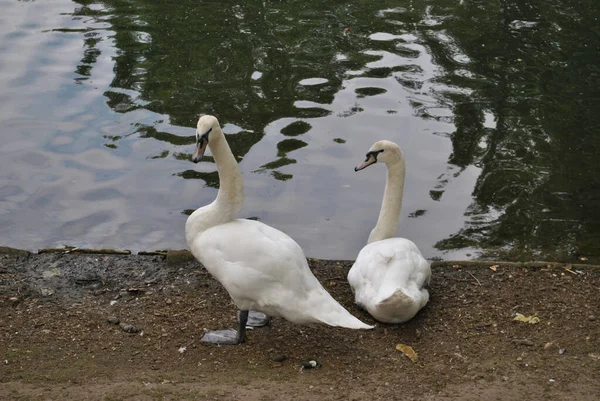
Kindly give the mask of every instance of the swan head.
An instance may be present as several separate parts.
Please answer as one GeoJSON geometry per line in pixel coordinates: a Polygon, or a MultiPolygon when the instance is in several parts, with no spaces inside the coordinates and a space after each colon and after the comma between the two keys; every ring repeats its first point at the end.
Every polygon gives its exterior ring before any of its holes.
{"type": "Polygon", "coordinates": [[[196,147],[191,159],[194,163],[198,163],[202,158],[209,143],[217,138],[221,130],[219,123],[216,117],[209,115],[204,115],[198,120],[196,132],[196,147]]]}
{"type": "Polygon", "coordinates": [[[402,160],[403,156],[402,150],[396,143],[386,140],[382,140],[373,144],[366,155],[366,159],[357,166],[355,167],[355,171],[359,171],[375,163],[380,162],[390,165],[394,164],[402,160]]]}

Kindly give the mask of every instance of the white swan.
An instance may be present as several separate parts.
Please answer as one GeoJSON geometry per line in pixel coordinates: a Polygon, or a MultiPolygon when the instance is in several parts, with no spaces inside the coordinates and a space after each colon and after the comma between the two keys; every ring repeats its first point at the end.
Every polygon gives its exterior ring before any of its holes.
{"type": "Polygon", "coordinates": [[[383,140],[375,143],[366,155],[366,160],[356,167],[355,172],[377,162],[382,162],[386,164],[388,172],[386,186],[381,209],[376,226],[371,232],[367,244],[360,252],[348,275],[348,280],[355,295],[355,302],[370,313],[378,321],[389,323],[401,323],[409,320],[428,303],[429,297],[427,286],[430,280],[431,272],[430,265],[413,242],[403,238],[391,238],[396,234],[400,214],[405,176],[405,163],[402,151],[394,142],[383,140]]]}
{"type": "Polygon", "coordinates": [[[243,179],[237,163],[216,118],[206,115],[199,119],[196,132],[196,148],[192,157],[193,162],[200,161],[207,146],[211,149],[219,175],[220,187],[215,201],[193,212],[186,221],[186,238],[191,252],[224,287],[240,310],[238,331],[232,329],[209,332],[201,339],[206,342],[221,344],[238,344],[244,341],[248,313],[251,309],[262,312],[270,316],[279,316],[297,324],[320,323],[354,329],[369,329],[373,327],[363,323],[333,299],[311,272],[301,247],[292,239],[284,233],[258,221],[235,218],[243,203],[243,179]]]}

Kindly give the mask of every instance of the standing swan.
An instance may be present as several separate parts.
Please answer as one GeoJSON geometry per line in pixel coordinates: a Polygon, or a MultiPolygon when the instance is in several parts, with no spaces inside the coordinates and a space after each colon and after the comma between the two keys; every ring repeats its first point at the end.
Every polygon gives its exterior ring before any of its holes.
{"type": "Polygon", "coordinates": [[[398,145],[390,141],[383,140],[375,143],[366,155],[366,160],[356,167],[355,172],[377,162],[385,163],[388,171],[385,191],[377,224],[371,232],[367,244],[360,252],[348,275],[348,280],[355,294],[355,302],[366,310],[378,321],[389,323],[400,323],[410,320],[429,301],[429,294],[426,287],[429,283],[431,272],[430,265],[413,242],[403,238],[392,238],[396,233],[400,214],[405,176],[405,163],[402,151],[398,145]]]}
{"type": "Polygon", "coordinates": [[[211,149],[218,170],[220,186],[216,199],[210,204],[198,209],[189,216],[186,223],[186,239],[191,252],[224,287],[240,310],[237,330],[232,329],[207,332],[201,341],[219,344],[238,344],[244,341],[248,314],[251,309],[262,312],[270,316],[280,316],[296,324],[319,323],[355,329],[369,329],[373,327],[365,324],[352,315],[330,296],[310,270],[305,256],[299,245],[283,232],[257,221],[235,218],[243,203],[243,179],[237,163],[216,118],[206,115],[199,119],[196,132],[196,148],[191,159],[196,163],[202,158],[207,146],[211,149]]]}

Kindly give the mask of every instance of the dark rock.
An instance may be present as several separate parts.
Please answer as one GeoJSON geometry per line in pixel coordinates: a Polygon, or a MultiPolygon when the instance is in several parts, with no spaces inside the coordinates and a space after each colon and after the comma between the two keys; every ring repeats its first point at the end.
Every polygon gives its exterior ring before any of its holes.
{"type": "Polygon", "coordinates": [[[122,329],[124,331],[128,333],[136,333],[140,332],[140,329],[133,325],[128,324],[123,322],[122,321],[119,325],[122,329]]]}
{"type": "Polygon", "coordinates": [[[113,316],[109,316],[106,320],[107,322],[111,324],[115,324],[115,325],[120,323],[120,321],[117,317],[113,316]]]}
{"type": "Polygon", "coordinates": [[[283,355],[277,355],[273,357],[270,359],[274,362],[282,362],[286,360],[287,358],[287,356],[283,355]]]}

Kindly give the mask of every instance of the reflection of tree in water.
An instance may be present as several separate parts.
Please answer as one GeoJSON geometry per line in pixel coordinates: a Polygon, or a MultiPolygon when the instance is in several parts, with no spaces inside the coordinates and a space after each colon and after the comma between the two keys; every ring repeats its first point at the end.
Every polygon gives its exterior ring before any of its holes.
{"type": "Polygon", "coordinates": [[[288,153],[307,146],[307,142],[293,138],[289,138],[278,143],[277,148],[277,156],[279,159],[262,165],[260,169],[256,170],[256,172],[261,172],[272,169],[271,174],[276,180],[285,181],[294,177],[290,174],[284,174],[274,169],[298,162],[294,159],[287,158],[288,153]]]}
{"type": "MultiPolygon", "coordinates": [[[[349,12],[358,6],[320,1],[307,7],[304,1],[278,2],[219,2],[188,0],[162,3],[133,0],[128,1],[110,0],[99,2],[80,0],[81,7],[73,14],[77,17],[92,17],[91,29],[86,33],[84,57],[77,69],[81,80],[87,79],[100,53],[97,45],[100,40],[112,40],[116,50],[114,74],[110,90],[105,92],[108,106],[116,112],[125,113],[142,108],[170,117],[171,125],[195,126],[199,114],[214,114],[223,123],[230,122],[249,131],[227,137],[236,156],[243,157],[255,143],[261,140],[265,126],[272,121],[284,117],[308,118],[328,115],[330,111],[318,107],[296,108],[293,103],[298,100],[309,100],[318,104],[329,104],[339,89],[346,66],[334,62],[338,51],[360,52],[362,40],[347,40],[343,28],[360,17],[349,12]],[[316,76],[326,79],[327,84],[307,86],[297,84],[302,80],[316,76]]],[[[193,144],[193,137],[183,138],[145,126],[135,130],[142,137],[149,137],[177,145],[193,144]]],[[[184,172],[179,175],[188,178],[211,178],[203,175],[184,172]]],[[[272,171],[274,178],[289,179],[290,175],[272,171]]],[[[150,158],[168,157],[164,151],[150,158]]],[[[218,185],[213,179],[207,185],[218,185]]]]}
{"type": "Polygon", "coordinates": [[[456,102],[454,107],[456,130],[451,136],[454,150],[449,162],[461,167],[475,162],[483,168],[474,191],[475,202],[466,213],[469,219],[465,228],[452,237],[438,243],[437,247],[442,250],[471,246],[484,248],[483,256],[495,257],[534,258],[541,254],[545,258],[562,258],[579,254],[599,256],[597,245],[600,233],[600,165],[597,161],[600,144],[598,133],[600,119],[597,110],[592,111],[592,101],[596,99],[600,80],[598,48],[600,41],[593,16],[600,15],[600,5],[596,2],[506,0],[498,2],[498,9],[487,3],[485,8],[475,5],[456,8],[457,19],[446,27],[460,43],[471,59],[470,72],[476,75],[470,82],[457,75],[448,75],[455,83],[477,89],[476,96],[468,103],[456,102]],[[483,110],[490,110],[496,118],[496,129],[483,129],[483,110]]]}
{"type": "MultiPolygon", "coordinates": [[[[446,182],[472,164],[482,169],[473,194],[475,200],[467,212],[467,225],[455,235],[436,244],[442,250],[471,246],[483,248],[485,256],[526,257],[597,253],[600,228],[599,218],[600,166],[598,162],[600,115],[592,109],[598,97],[599,36],[594,19],[600,12],[598,1],[538,0],[457,1],[439,0],[427,3],[412,3],[410,8],[400,12],[396,1],[343,1],[229,2],[186,0],[158,4],[140,0],[110,0],[101,3],[81,0],[75,17],[91,17],[99,27],[84,32],[86,47],[77,71],[83,83],[100,56],[98,42],[111,39],[116,50],[113,82],[105,95],[112,110],[123,113],[142,108],[170,117],[171,124],[193,127],[200,113],[208,113],[248,130],[228,137],[235,155],[242,158],[263,136],[265,125],[285,116],[300,120],[329,114],[328,109],[294,107],[298,99],[328,105],[339,88],[347,70],[364,70],[364,77],[384,78],[400,71],[398,82],[411,92],[422,91],[422,72],[416,62],[406,66],[365,69],[365,64],[380,57],[363,50],[374,47],[409,59],[417,57],[420,52],[392,41],[373,44],[365,33],[386,32],[397,26],[398,33],[412,32],[421,39],[444,74],[432,79],[446,88],[472,89],[473,93],[447,91],[433,100],[452,105],[456,130],[449,136],[454,149],[449,159],[449,171],[430,192],[433,199],[442,199],[446,182]],[[302,79],[324,77],[328,83],[321,85],[297,85],[302,79]],[[393,11],[381,18],[367,17],[386,7],[393,11]],[[495,128],[484,122],[485,116],[494,115],[495,128]],[[336,53],[349,57],[343,64],[335,62],[336,53]],[[362,35],[344,34],[344,27],[352,27],[351,32],[363,31],[362,35]],[[429,14],[443,14],[435,23],[429,14]],[[438,40],[437,34],[444,34],[448,40],[438,40]]],[[[276,170],[296,161],[288,154],[304,144],[299,139],[303,133],[286,137],[278,147],[277,158],[262,165],[258,171],[268,171],[277,179],[292,178],[276,170]]],[[[135,127],[136,135],[190,148],[170,156],[185,158],[193,149],[194,136],[183,138],[145,126],[135,127]]],[[[199,173],[189,170],[179,173],[183,177],[204,179],[208,185],[216,186],[216,173],[199,173]]],[[[420,113],[428,109],[415,98],[409,100],[417,116],[433,118],[420,113]]],[[[362,111],[358,104],[340,116],[362,111]]],[[[373,90],[360,89],[358,96],[373,95],[373,90]]],[[[168,152],[158,152],[150,158],[169,157],[168,152]]],[[[420,209],[413,216],[424,215],[420,209]]]]}

